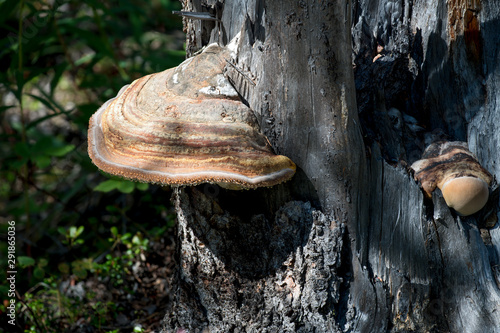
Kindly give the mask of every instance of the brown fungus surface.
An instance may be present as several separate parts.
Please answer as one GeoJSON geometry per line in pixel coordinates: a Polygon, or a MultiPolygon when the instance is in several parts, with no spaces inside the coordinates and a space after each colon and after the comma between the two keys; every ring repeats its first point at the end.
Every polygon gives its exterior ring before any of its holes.
{"type": "Polygon", "coordinates": [[[493,180],[492,175],[480,165],[476,157],[468,150],[466,142],[438,142],[430,145],[425,151],[421,160],[416,161],[411,167],[415,172],[415,178],[420,182],[426,196],[430,198],[436,187],[440,189],[448,206],[455,209],[459,214],[464,216],[473,214],[483,208],[487,201],[489,196],[489,187],[493,180]]]}
{"type": "Polygon", "coordinates": [[[253,111],[240,101],[237,93],[222,73],[229,55],[228,50],[212,44],[200,54],[185,61],[177,67],[140,78],[122,89],[117,96],[104,104],[90,119],[88,138],[89,144],[88,151],[93,162],[104,172],[134,180],[169,185],[194,185],[202,183],[217,183],[230,188],[254,188],[264,186],[272,186],[290,179],[295,173],[296,165],[288,158],[274,153],[267,139],[260,131],[253,111]]]}

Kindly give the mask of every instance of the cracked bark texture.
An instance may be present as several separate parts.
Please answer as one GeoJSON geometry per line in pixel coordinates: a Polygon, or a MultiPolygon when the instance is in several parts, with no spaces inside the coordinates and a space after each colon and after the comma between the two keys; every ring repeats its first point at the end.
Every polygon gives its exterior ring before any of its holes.
{"type": "MultiPolygon", "coordinates": [[[[360,1],[353,1],[353,55],[358,109],[366,144],[371,147],[370,180],[370,213],[365,225],[361,226],[358,252],[362,266],[366,268],[373,289],[367,299],[379,308],[362,311],[368,318],[379,318],[381,324],[360,320],[354,331],[365,332],[425,332],[500,332],[500,284],[499,264],[500,242],[498,226],[491,228],[498,218],[498,190],[495,184],[490,201],[483,211],[470,217],[459,217],[447,207],[439,191],[434,194],[432,201],[424,199],[418,187],[404,168],[419,158],[424,148],[433,141],[442,139],[466,141],[481,163],[499,179],[500,127],[499,81],[500,9],[495,1],[360,1]],[[378,44],[385,48],[375,62],[378,44]]],[[[356,275],[350,292],[356,289],[356,275]]]]}
{"type": "MultiPolygon", "coordinates": [[[[182,329],[190,331],[231,332],[251,331],[255,332],[310,331],[319,327],[332,332],[338,331],[335,322],[335,306],[338,302],[342,279],[337,272],[340,268],[343,243],[344,225],[338,225],[308,203],[296,201],[287,202],[269,217],[264,213],[246,216],[229,211],[197,188],[176,190],[174,200],[178,215],[178,232],[181,239],[178,277],[178,288],[174,307],[168,317],[170,329],[182,329]]],[[[232,199],[223,198],[226,203],[232,199]]]]}
{"type": "Polygon", "coordinates": [[[175,190],[173,198],[178,217],[177,271],[172,281],[175,296],[163,323],[166,332],[500,332],[500,230],[495,225],[499,202],[496,184],[487,209],[468,218],[459,217],[447,207],[438,190],[431,200],[424,198],[408,167],[434,139],[465,140],[484,166],[498,178],[500,154],[500,9],[494,1],[378,1],[303,1],[288,3],[260,0],[243,1],[183,0],[185,10],[211,12],[221,22],[185,20],[188,54],[214,41],[224,45],[241,31],[237,57],[225,72],[243,99],[255,112],[262,128],[277,153],[287,155],[298,165],[298,172],[290,182],[275,187],[248,191],[229,191],[210,184],[175,190]],[[385,48],[377,52],[377,43],[385,48]]]}

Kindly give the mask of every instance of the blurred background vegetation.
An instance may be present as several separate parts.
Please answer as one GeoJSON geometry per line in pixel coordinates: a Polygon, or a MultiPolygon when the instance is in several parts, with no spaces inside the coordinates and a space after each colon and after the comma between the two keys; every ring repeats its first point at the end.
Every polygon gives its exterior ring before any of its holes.
{"type": "Polygon", "coordinates": [[[87,154],[87,129],[90,116],[107,100],[115,96],[121,87],[142,76],[176,66],[185,58],[181,18],[171,13],[181,7],[178,0],[69,1],[65,0],[0,0],[0,215],[0,296],[0,328],[22,332],[148,332],[157,329],[169,298],[168,278],[172,267],[171,251],[173,247],[171,231],[174,221],[169,190],[105,176],[93,165],[87,154]],[[17,296],[15,329],[7,323],[6,311],[8,286],[6,282],[7,260],[7,220],[16,222],[17,296]]]}

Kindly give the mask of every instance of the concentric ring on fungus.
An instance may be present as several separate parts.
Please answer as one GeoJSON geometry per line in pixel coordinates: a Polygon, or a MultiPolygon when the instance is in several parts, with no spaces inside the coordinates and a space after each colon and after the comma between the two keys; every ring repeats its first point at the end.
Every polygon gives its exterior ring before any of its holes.
{"type": "Polygon", "coordinates": [[[465,142],[440,142],[431,144],[424,152],[423,158],[415,162],[411,167],[415,172],[415,178],[420,182],[426,196],[430,198],[436,187],[440,189],[447,204],[461,215],[465,216],[473,214],[483,208],[488,200],[489,194],[489,187],[493,180],[492,175],[480,165],[476,157],[469,151],[465,142]]]}
{"type": "Polygon", "coordinates": [[[296,166],[289,158],[274,153],[266,137],[261,133],[253,111],[240,101],[237,93],[222,73],[229,53],[226,49],[213,44],[200,54],[185,61],[177,67],[143,77],[122,88],[116,97],[108,101],[91,117],[88,131],[89,155],[98,168],[108,173],[139,181],[170,185],[194,185],[202,183],[216,183],[229,188],[254,188],[264,186],[272,186],[290,179],[295,174],[296,166]]]}

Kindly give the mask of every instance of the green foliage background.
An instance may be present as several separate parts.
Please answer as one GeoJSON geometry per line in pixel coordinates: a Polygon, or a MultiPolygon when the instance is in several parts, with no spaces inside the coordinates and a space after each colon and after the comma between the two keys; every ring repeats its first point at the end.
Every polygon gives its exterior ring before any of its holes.
{"type": "MultiPolygon", "coordinates": [[[[158,187],[134,183],[101,174],[88,157],[86,136],[89,118],[105,101],[115,96],[121,87],[139,77],[175,66],[184,60],[182,24],[181,18],[172,14],[172,10],[180,10],[179,1],[163,0],[144,1],[134,0],[107,1],[29,0],[0,0],[0,170],[0,233],[3,239],[0,245],[0,295],[6,295],[7,221],[16,221],[17,292],[25,303],[36,310],[37,286],[45,283],[45,290],[57,293],[58,284],[67,279],[85,279],[90,274],[103,274],[111,277],[113,263],[121,260],[126,263],[147,249],[148,242],[162,237],[173,223],[168,192],[158,187]],[[118,258],[115,254],[116,249],[123,249],[118,258]]],[[[22,321],[30,332],[30,318],[28,314],[22,321]]],[[[5,320],[4,299],[0,309],[2,324],[5,320]]],[[[45,318],[46,322],[38,325],[49,327],[51,318],[45,318]]],[[[65,317],[69,324],[71,315],[67,313],[65,317]]]]}

